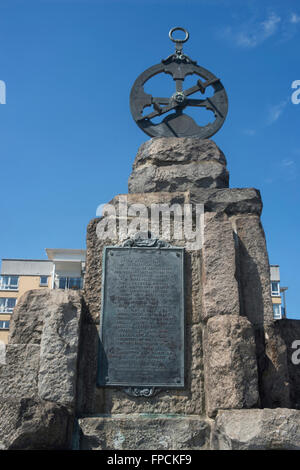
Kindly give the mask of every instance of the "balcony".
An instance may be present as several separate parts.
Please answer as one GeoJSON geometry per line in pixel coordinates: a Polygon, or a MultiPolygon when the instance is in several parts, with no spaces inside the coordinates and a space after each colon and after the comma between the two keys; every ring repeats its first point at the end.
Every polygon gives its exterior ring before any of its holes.
{"type": "Polygon", "coordinates": [[[55,281],[54,288],[59,289],[65,289],[63,290],[69,289],[74,290],[78,290],[82,289],[83,285],[83,279],[80,277],[68,277],[58,276],[55,281]]]}

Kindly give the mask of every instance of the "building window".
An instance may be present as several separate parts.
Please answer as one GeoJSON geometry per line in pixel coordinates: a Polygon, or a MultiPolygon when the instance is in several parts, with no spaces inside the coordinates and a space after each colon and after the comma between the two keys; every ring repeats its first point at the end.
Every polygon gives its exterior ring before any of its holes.
{"type": "Polygon", "coordinates": [[[275,281],[271,282],[271,292],[272,296],[280,296],[280,287],[279,282],[273,282],[275,281]]]}
{"type": "Polygon", "coordinates": [[[12,276],[4,275],[0,277],[0,290],[18,290],[19,276],[12,276]]]}
{"type": "Polygon", "coordinates": [[[281,319],[282,317],[281,310],[281,306],[278,304],[273,304],[273,316],[275,320],[277,319],[281,319]]]}
{"type": "Polygon", "coordinates": [[[14,308],[16,304],[16,298],[0,298],[0,313],[12,313],[14,308]]]}
{"type": "Polygon", "coordinates": [[[3,321],[0,321],[0,330],[3,329],[9,329],[9,324],[11,323],[7,320],[3,321]]]}
{"type": "Polygon", "coordinates": [[[59,276],[58,288],[61,289],[73,289],[77,290],[82,288],[82,279],[80,278],[60,277],[59,276]]]}
{"type": "Polygon", "coordinates": [[[69,278],[69,289],[80,289],[81,287],[81,278],[69,278]]]}
{"type": "Polygon", "coordinates": [[[40,276],[40,286],[48,287],[48,276],[40,276]]]}

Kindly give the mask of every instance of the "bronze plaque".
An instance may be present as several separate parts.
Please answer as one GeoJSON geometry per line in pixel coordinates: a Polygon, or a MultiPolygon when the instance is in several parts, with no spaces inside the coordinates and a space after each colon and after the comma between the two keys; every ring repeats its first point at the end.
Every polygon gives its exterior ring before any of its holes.
{"type": "Polygon", "coordinates": [[[149,387],[184,387],[184,284],[183,280],[184,264],[184,249],[176,247],[106,247],[104,252],[103,267],[102,308],[100,330],[100,351],[98,377],[98,386],[149,387]]]}

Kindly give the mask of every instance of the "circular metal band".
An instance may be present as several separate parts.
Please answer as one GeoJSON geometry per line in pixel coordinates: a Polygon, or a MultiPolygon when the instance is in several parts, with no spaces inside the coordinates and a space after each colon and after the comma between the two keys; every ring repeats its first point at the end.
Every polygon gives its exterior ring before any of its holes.
{"type": "Polygon", "coordinates": [[[188,31],[181,27],[175,27],[171,29],[169,33],[169,37],[173,42],[178,43],[182,43],[186,42],[189,38],[189,34],[188,31]],[[178,30],[184,32],[185,34],[185,38],[183,39],[176,39],[172,37],[173,32],[178,31],[178,30]]]}
{"type": "MultiPolygon", "coordinates": [[[[215,113],[215,117],[214,121],[200,127],[194,120],[187,115],[189,103],[189,96],[183,101],[182,106],[174,97],[174,102],[171,97],[165,99],[165,107],[174,103],[173,110],[173,114],[167,116],[161,115],[162,123],[153,123],[151,115],[143,117],[143,112],[144,108],[152,106],[156,99],[144,91],[144,86],[146,82],[156,75],[162,73],[174,76],[177,72],[177,64],[171,61],[169,64],[160,63],[153,66],[143,72],[136,80],[131,90],[130,97],[130,107],[133,118],[142,131],[151,137],[188,137],[209,138],[217,132],[222,126],[225,120],[228,109],[228,100],[226,92],[220,80],[213,74],[207,70],[195,64],[182,64],[181,68],[182,76],[182,81],[188,75],[196,74],[207,82],[211,82],[214,93],[211,97],[205,100],[201,106],[215,113]],[[176,108],[176,100],[178,104],[176,108]]],[[[155,114],[159,117],[159,111],[155,114]]]]}

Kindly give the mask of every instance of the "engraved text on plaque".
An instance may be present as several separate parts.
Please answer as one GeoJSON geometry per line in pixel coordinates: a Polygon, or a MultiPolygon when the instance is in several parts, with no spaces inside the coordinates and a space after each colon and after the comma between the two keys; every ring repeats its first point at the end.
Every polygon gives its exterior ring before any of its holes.
{"type": "Polygon", "coordinates": [[[105,247],[104,257],[101,324],[100,329],[100,352],[98,386],[163,387],[184,387],[184,300],[183,269],[184,249],[175,247],[162,248],[136,247],[105,247]]]}

